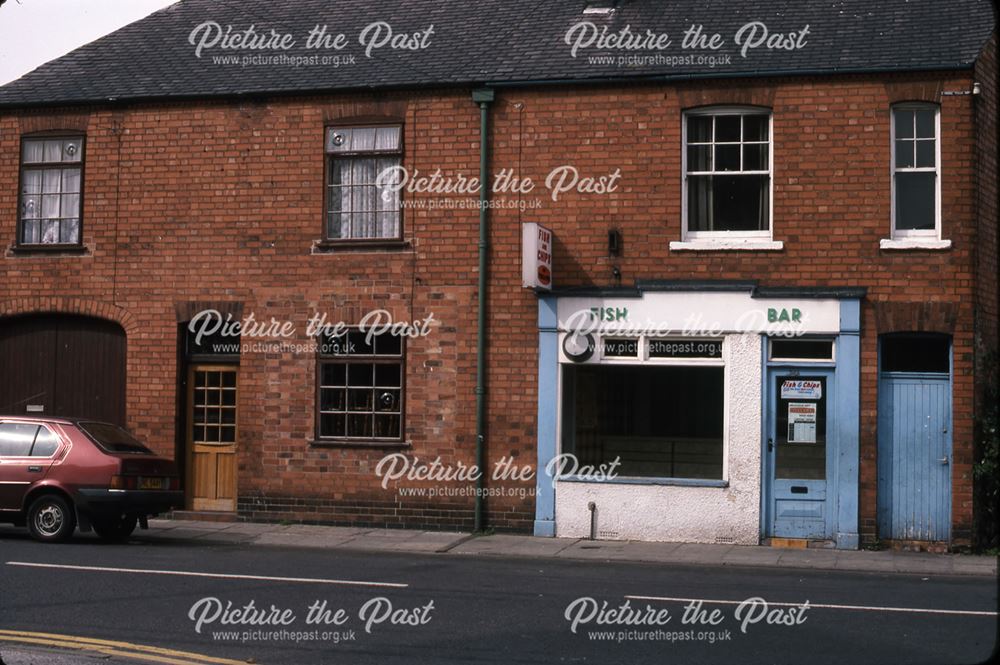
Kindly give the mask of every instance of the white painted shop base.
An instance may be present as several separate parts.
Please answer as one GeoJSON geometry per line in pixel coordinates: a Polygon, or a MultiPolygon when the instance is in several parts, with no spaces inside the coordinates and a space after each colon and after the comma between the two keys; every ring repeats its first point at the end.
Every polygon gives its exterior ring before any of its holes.
{"type": "Polygon", "coordinates": [[[761,451],[761,389],[762,345],[758,334],[728,334],[724,352],[727,401],[724,450],[724,476],[728,483],[727,487],[707,487],[661,484],[557,481],[555,485],[555,521],[557,537],[587,538],[591,531],[591,513],[587,506],[592,502],[596,505],[596,538],[604,540],[636,540],[669,542],[758,544],[760,535],[761,451]]]}

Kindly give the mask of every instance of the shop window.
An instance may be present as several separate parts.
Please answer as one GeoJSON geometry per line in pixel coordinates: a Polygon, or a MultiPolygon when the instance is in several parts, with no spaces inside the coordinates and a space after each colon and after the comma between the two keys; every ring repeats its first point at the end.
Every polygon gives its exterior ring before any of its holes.
{"type": "Polygon", "coordinates": [[[771,115],[762,109],[716,108],[685,113],[684,142],[684,197],[685,239],[748,239],[771,238],[771,115]]]}
{"type": "Polygon", "coordinates": [[[618,475],[624,477],[654,477],[722,480],[723,476],[724,384],[724,366],[619,365],[565,365],[564,372],[563,409],[564,452],[575,454],[581,465],[600,465],[619,460],[618,475]]]}
{"type": "Polygon", "coordinates": [[[321,338],[318,371],[318,414],[317,431],[319,440],[344,440],[382,442],[399,442],[402,438],[404,363],[403,339],[387,333],[369,338],[365,332],[351,331],[340,335],[321,338]]]}
{"type": "Polygon", "coordinates": [[[401,240],[401,205],[399,191],[401,158],[401,127],[397,125],[360,127],[329,127],[326,134],[327,179],[325,239],[329,241],[374,240],[401,240]]]}
{"type": "Polygon", "coordinates": [[[896,334],[883,336],[881,340],[881,372],[903,372],[948,374],[950,370],[950,337],[942,335],[896,334]]]}
{"type": "Polygon", "coordinates": [[[899,104],[892,108],[892,164],[893,238],[923,238],[933,240],[940,239],[940,177],[939,138],[939,107],[929,104],[899,104]]]}
{"type": "Polygon", "coordinates": [[[79,245],[81,241],[81,204],[83,157],[83,137],[47,137],[24,138],[22,142],[20,207],[18,244],[24,246],[61,245],[79,245]]]}
{"type": "Polygon", "coordinates": [[[776,338],[770,340],[770,360],[775,361],[813,362],[834,361],[834,344],[832,340],[794,339],[780,339],[776,338]]]}

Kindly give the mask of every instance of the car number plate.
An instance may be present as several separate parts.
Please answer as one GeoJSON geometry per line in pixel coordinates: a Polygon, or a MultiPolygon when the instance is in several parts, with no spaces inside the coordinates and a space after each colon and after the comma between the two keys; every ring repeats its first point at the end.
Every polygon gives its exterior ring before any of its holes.
{"type": "Polygon", "coordinates": [[[164,478],[153,478],[139,477],[139,489],[144,490],[160,490],[165,488],[166,482],[164,478]]]}

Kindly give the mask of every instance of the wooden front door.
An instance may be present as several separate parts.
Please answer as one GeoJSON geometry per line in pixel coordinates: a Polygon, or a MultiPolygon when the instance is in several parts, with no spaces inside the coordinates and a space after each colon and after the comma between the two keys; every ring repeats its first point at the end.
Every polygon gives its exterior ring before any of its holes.
{"type": "Polygon", "coordinates": [[[192,365],[189,370],[188,383],[188,427],[187,431],[188,471],[188,501],[191,509],[207,511],[236,511],[237,443],[237,387],[238,367],[233,365],[192,365]]]}

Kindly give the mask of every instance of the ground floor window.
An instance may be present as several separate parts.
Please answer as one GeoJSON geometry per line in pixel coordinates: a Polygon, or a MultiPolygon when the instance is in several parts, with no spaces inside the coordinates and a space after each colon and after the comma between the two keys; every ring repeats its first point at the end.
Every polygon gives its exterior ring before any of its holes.
{"type": "Polygon", "coordinates": [[[563,376],[563,452],[575,454],[581,465],[599,465],[619,459],[618,476],[627,476],[721,480],[723,476],[725,382],[723,366],[602,365],[566,365],[563,376]]]}
{"type": "Polygon", "coordinates": [[[369,337],[363,332],[354,331],[322,339],[318,370],[318,435],[320,439],[339,439],[381,441],[398,441],[402,439],[403,389],[403,340],[399,337],[388,334],[369,337]]]}

